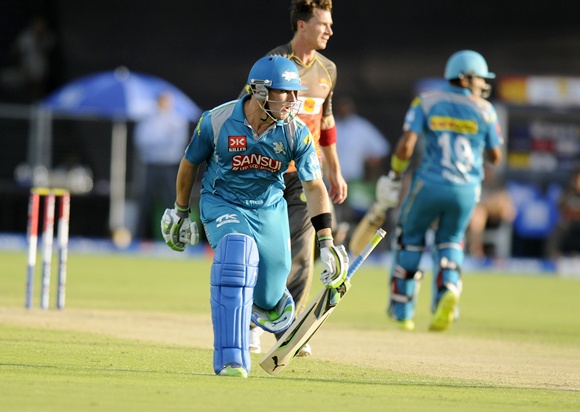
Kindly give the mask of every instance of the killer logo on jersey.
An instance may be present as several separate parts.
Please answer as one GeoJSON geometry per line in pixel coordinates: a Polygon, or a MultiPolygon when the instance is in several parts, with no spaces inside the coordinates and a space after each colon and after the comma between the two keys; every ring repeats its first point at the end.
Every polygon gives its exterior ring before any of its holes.
{"type": "Polygon", "coordinates": [[[231,152],[236,152],[245,151],[247,148],[247,141],[246,136],[228,136],[228,151],[231,152]]]}
{"type": "Polygon", "coordinates": [[[324,89],[330,88],[329,87],[328,80],[325,78],[320,78],[318,79],[319,83],[319,86],[324,89]]]}
{"type": "Polygon", "coordinates": [[[242,171],[251,169],[258,170],[266,170],[275,173],[280,172],[282,168],[282,162],[278,160],[274,159],[258,154],[252,154],[248,155],[237,155],[233,156],[232,161],[232,171],[242,171]]]}

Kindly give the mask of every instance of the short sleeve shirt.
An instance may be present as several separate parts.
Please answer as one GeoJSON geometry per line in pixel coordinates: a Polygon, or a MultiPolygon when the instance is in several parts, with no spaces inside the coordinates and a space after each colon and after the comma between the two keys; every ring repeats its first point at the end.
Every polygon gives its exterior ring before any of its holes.
{"type": "Polygon", "coordinates": [[[295,119],[289,123],[276,122],[259,137],[246,121],[244,113],[244,102],[251,97],[247,94],[242,99],[223,104],[203,114],[195,129],[190,143],[186,149],[185,156],[187,160],[195,164],[206,162],[206,170],[202,182],[202,195],[210,193],[234,204],[249,208],[258,208],[275,204],[283,197],[284,183],[283,174],[292,160],[296,163],[300,180],[309,181],[322,178],[320,163],[315,150],[312,136],[307,126],[300,119],[295,119]]]}
{"type": "Polygon", "coordinates": [[[467,89],[449,86],[443,90],[422,94],[415,98],[408,109],[403,128],[404,131],[414,131],[425,140],[425,150],[422,161],[417,170],[417,175],[427,181],[457,185],[480,185],[484,175],[483,167],[484,151],[501,145],[503,141],[496,111],[490,102],[475,96],[467,89]]]}

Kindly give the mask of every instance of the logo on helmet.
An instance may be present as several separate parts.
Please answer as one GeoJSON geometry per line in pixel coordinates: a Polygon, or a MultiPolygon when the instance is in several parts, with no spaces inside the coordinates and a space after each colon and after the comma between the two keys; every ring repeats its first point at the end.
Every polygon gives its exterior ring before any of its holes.
{"type": "Polygon", "coordinates": [[[298,73],[290,70],[286,70],[285,72],[280,75],[285,79],[285,80],[290,81],[297,79],[299,79],[299,77],[298,73]]]}

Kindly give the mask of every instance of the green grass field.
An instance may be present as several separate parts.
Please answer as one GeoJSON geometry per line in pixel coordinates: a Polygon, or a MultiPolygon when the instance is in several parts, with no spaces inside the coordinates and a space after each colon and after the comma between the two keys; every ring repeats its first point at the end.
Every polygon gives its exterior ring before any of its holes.
{"type": "MultiPolygon", "coordinates": [[[[431,275],[424,280],[417,308],[417,331],[399,332],[386,317],[386,268],[364,264],[354,278],[352,290],[312,341],[313,357],[295,360],[283,373],[273,378],[258,367],[262,355],[252,355],[253,367],[248,380],[216,377],[212,367],[212,336],[209,301],[209,260],[155,258],[132,255],[69,255],[66,309],[54,310],[56,269],[53,274],[50,311],[39,310],[39,273],[35,287],[35,308],[24,310],[26,254],[1,252],[2,278],[0,289],[0,411],[422,411],[579,411],[580,403],[580,280],[544,276],[526,276],[465,273],[460,321],[445,333],[428,333],[431,275]]],[[[264,351],[274,342],[270,336],[263,337],[264,351]]],[[[315,279],[312,294],[317,294],[323,286],[315,279]]]]}

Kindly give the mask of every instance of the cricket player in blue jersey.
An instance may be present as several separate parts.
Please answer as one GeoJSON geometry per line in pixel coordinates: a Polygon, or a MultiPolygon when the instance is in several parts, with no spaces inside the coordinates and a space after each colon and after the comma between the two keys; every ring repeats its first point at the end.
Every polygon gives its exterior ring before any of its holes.
{"type": "Polygon", "coordinates": [[[484,159],[495,165],[501,161],[503,141],[495,109],[485,98],[489,96],[490,87],[485,81],[496,77],[489,71],[485,59],[476,51],[464,50],[452,55],[447,62],[444,75],[449,84],[444,90],[424,93],[414,99],[406,115],[402,136],[391,159],[391,172],[377,181],[376,198],[385,208],[397,206],[401,187],[401,176],[408,166],[418,140],[422,138],[425,147],[422,160],[413,174],[409,191],[402,203],[398,232],[398,243],[390,276],[390,300],[388,312],[404,331],[414,329],[415,302],[422,273],[418,268],[425,245],[425,233],[431,228],[435,228],[434,249],[434,284],[432,302],[433,319],[429,330],[438,331],[447,330],[453,323],[461,292],[461,268],[464,257],[463,247],[464,235],[474,208],[480,197],[484,159]]]}
{"type": "Polygon", "coordinates": [[[330,203],[311,134],[307,126],[296,117],[299,107],[298,91],[304,90],[295,64],[282,56],[266,56],[255,62],[248,76],[249,94],[204,113],[198,123],[180,165],[176,184],[177,194],[174,208],[166,210],[161,223],[161,229],[166,243],[174,250],[183,251],[187,244],[197,244],[198,234],[196,225],[189,220],[191,191],[201,164],[205,162],[206,168],[202,181],[200,212],[206,235],[215,253],[210,276],[210,297],[214,335],[214,370],[217,375],[247,377],[251,367],[248,338],[250,321],[269,332],[278,333],[288,328],[294,319],[295,305],[286,283],[291,264],[290,239],[287,204],[283,196],[284,186],[283,174],[292,160],[296,164],[306,197],[310,216],[318,238],[323,269],[320,279],[328,287],[338,287],[345,279],[348,269],[348,256],[343,246],[335,246],[332,240],[330,203]]]}

